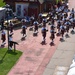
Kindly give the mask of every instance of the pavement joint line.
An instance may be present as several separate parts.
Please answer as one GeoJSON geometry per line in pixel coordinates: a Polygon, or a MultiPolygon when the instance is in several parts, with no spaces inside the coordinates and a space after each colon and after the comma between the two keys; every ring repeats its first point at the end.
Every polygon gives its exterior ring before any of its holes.
{"type": "Polygon", "coordinates": [[[59,43],[75,43],[75,42],[69,42],[69,41],[64,39],[64,42],[59,41],[61,42],[59,43]]]}
{"type": "Polygon", "coordinates": [[[68,43],[75,43],[75,42],[71,42],[65,41],[68,43]]]}
{"type": "MultiPolygon", "coordinates": [[[[38,67],[35,73],[36,74],[38,69],[39,69],[43,62],[43,60],[38,67]]],[[[49,51],[51,48],[51,46],[48,50],[48,53],[49,51]]],[[[46,54],[43,59],[45,58],[47,54],[46,54]]],[[[45,68],[47,65],[46,63],[46,65],[45,68]]]]}
{"type": "MultiPolygon", "coordinates": [[[[73,49],[69,50],[71,49],[67,50],[65,50],[61,49],[65,52],[62,53],[67,52],[75,52],[75,50],[71,50],[73,49]]],[[[58,49],[58,51],[59,51],[59,50],[58,49]]],[[[61,50],[60,49],[60,51],[61,51],[61,50]]]]}
{"type": "MultiPolygon", "coordinates": [[[[54,68],[47,67],[45,68],[50,69],[54,70],[54,68]]],[[[56,66],[57,66],[57,65],[56,64],[56,66]]]]}
{"type": "Polygon", "coordinates": [[[71,52],[75,51],[71,49],[71,50],[62,49],[56,49],[61,51],[62,50],[64,51],[62,52],[67,51],[73,51],[71,52]]]}
{"type": "Polygon", "coordinates": [[[65,59],[63,58],[54,58],[54,57],[51,59],[65,59]]]}
{"type": "MultiPolygon", "coordinates": [[[[39,69],[42,64],[44,60],[43,60],[39,66],[38,67],[35,73],[35,75],[38,69],[39,69]]],[[[47,52],[43,59],[46,58],[48,52],[50,51],[51,47],[47,50],[49,51],[47,52]]],[[[48,60],[50,61],[52,59],[48,60]]],[[[47,65],[46,63],[46,65],[45,68],[47,65]]],[[[49,63],[49,62],[48,62],[48,63],[49,63]]]]}

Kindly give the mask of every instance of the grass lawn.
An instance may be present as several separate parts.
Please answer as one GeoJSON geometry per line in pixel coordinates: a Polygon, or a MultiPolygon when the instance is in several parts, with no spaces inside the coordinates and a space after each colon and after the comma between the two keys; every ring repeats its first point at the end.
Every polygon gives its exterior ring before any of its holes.
{"type": "Polygon", "coordinates": [[[17,50],[16,50],[15,54],[13,51],[7,51],[7,49],[5,48],[0,48],[0,75],[7,75],[7,74],[10,70],[15,64],[18,60],[19,58],[22,54],[22,52],[21,52],[17,50]]]}
{"type": "Polygon", "coordinates": [[[6,4],[2,1],[4,0],[0,0],[0,7],[2,7],[6,4]]]}

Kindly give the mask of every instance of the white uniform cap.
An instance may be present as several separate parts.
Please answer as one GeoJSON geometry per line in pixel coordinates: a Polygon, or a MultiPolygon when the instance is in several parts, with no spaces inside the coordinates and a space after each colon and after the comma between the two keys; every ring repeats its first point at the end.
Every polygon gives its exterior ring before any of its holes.
{"type": "Polygon", "coordinates": [[[41,13],[38,15],[42,17],[42,13],[41,13]]]}
{"type": "Polygon", "coordinates": [[[47,22],[47,20],[45,19],[43,19],[43,22],[47,22]]]}
{"type": "Polygon", "coordinates": [[[39,23],[36,21],[32,24],[37,25],[39,23]]]}

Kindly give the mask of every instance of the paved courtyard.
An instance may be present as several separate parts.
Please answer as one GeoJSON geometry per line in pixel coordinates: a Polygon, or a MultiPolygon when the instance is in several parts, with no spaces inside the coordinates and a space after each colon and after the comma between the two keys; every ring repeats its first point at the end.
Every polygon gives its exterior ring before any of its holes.
{"type": "MultiPolygon", "coordinates": [[[[52,46],[49,45],[51,41],[49,37],[50,37],[50,33],[48,30],[46,40],[46,44],[44,45],[41,44],[42,39],[41,28],[39,28],[39,32],[37,37],[33,37],[33,32],[28,30],[30,29],[28,27],[27,31],[27,35],[26,40],[22,41],[21,40],[22,35],[21,33],[21,29],[15,29],[14,31],[13,40],[19,43],[20,44],[16,46],[19,51],[20,49],[23,53],[19,60],[16,63],[13,67],[8,74],[9,75],[67,75],[67,72],[72,61],[73,57],[75,53],[75,34],[73,34],[69,33],[69,38],[65,38],[67,37],[63,38],[66,39],[62,42],[59,41],[60,37],[57,37],[56,35],[54,42],[55,40],[55,44],[56,45],[52,46]],[[65,69],[66,70],[62,72],[62,71],[59,71],[59,73],[63,72],[61,73],[63,74],[55,74],[58,72],[56,72],[58,67],[62,68],[63,66],[65,69]]],[[[73,0],[69,0],[70,4],[69,2],[70,8],[74,7],[74,5],[75,1],[73,0]]],[[[50,29],[48,24],[47,26],[49,31],[49,29],[50,29]]]]}
{"type": "MultiPolygon", "coordinates": [[[[22,41],[21,40],[22,35],[21,32],[20,34],[21,30],[22,29],[14,30],[13,40],[18,42],[19,44],[18,46],[17,44],[17,49],[22,51],[23,53],[23,54],[20,58],[17,63],[11,70],[8,74],[9,75],[18,75],[16,74],[21,75],[29,75],[27,74],[32,75],[41,75],[43,72],[50,59],[54,53],[56,49],[56,48],[58,45],[59,41],[59,37],[56,37],[55,42],[55,46],[51,46],[49,45],[51,41],[49,37],[50,37],[50,35],[49,30],[47,33],[46,44],[44,45],[41,44],[42,39],[41,28],[39,28],[39,32],[37,37],[33,37],[33,31],[29,31],[29,27],[27,30],[27,35],[26,40],[22,41]],[[38,71],[40,72],[37,72],[38,71]]],[[[47,24],[48,30],[50,29],[48,25],[47,24]]]]}

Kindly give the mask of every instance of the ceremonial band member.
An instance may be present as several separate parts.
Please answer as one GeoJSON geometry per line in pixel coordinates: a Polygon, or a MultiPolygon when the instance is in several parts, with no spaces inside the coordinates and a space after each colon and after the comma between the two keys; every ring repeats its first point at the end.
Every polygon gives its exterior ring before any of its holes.
{"type": "Polygon", "coordinates": [[[26,20],[24,17],[21,21],[22,24],[24,24],[26,20]]]}
{"type": "Polygon", "coordinates": [[[14,24],[10,21],[9,25],[10,31],[10,33],[13,33],[13,28],[14,24]]]}
{"type": "Polygon", "coordinates": [[[38,31],[38,24],[40,24],[36,21],[35,20],[33,24],[34,26],[34,32],[38,31]]]}
{"type": "Polygon", "coordinates": [[[55,34],[56,33],[55,30],[55,26],[53,25],[51,25],[50,30],[51,35],[50,38],[52,40],[51,44],[52,43],[54,42],[55,34]]]}
{"type": "Polygon", "coordinates": [[[57,25],[58,33],[56,34],[60,34],[60,28],[61,24],[60,20],[57,21],[57,25]]]}
{"type": "Polygon", "coordinates": [[[35,19],[34,16],[31,16],[30,19],[30,25],[33,26],[33,23],[35,19]]]}
{"type": "Polygon", "coordinates": [[[12,40],[13,42],[12,34],[9,34],[9,49],[12,50],[13,43],[12,40]]]}
{"type": "Polygon", "coordinates": [[[46,38],[45,40],[46,37],[46,33],[47,31],[45,26],[43,26],[41,32],[42,32],[43,40],[42,42],[46,43],[45,42],[46,38]]]}
{"type": "Polygon", "coordinates": [[[53,16],[53,14],[50,10],[49,15],[49,19],[51,22],[51,20],[53,16]]]}
{"type": "Polygon", "coordinates": [[[75,12],[73,7],[70,14],[72,18],[74,18],[74,14],[75,12]]]}
{"type": "Polygon", "coordinates": [[[5,30],[2,30],[1,34],[1,38],[2,42],[1,46],[4,46],[5,44],[6,38],[6,34],[5,30]]]}
{"type": "Polygon", "coordinates": [[[65,34],[68,35],[69,29],[71,24],[69,20],[69,18],[65,23],[67,33],[65,34]]]}
{"type": "Polygon", "coordinates": [[[26,31],[27,27],[24,25],[22,25],[22,31],[23,37],[26,36],[26,31]]]}
{"type": "Polygon", "coordinates": [[[74,33],[75,23],[75,18],[73,18],[72,21],[72,30],[74,33]]]}
{"type": "Polygon", "coordinates": [[[39,22],[40,23],[42,23],[42,14],[41,12],[38,16],[39,22]]]}
{"type": "Polygon", "coordinates": [[[46,27],[47,19],[44,18],[42,22],[43,22],[43,26],[46,27]]]}
{"type": "Polygon", "coordinates": [[[30,26],[29,30],[32,31],[33,31],[33,24],[35,19],[34,16],[31,16],[30,19],[30,26]]]}
{"type": "Polygon", "coordinates": [[[3,30],[4,28],[4,18],[2,18],[1,21],[1,26],[3,30]]]}
{"type": "Polygon", "coordinates": [[[63,40],[63,34],[64,36],[65,29],[64,25],[61,25],[60,28],[60,30],[62,37],[63,40]]]}

